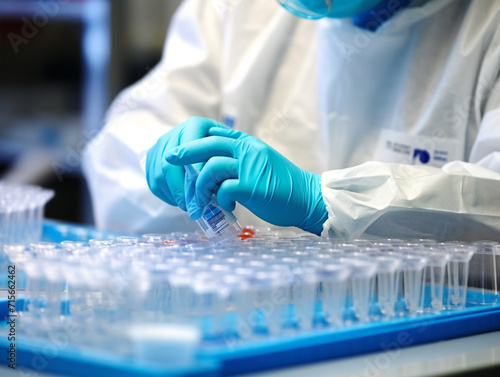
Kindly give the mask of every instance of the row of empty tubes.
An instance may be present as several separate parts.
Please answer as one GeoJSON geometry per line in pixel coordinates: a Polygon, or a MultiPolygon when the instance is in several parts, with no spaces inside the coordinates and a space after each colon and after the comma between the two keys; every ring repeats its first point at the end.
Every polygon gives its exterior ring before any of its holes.
{"type": "Polygon", "coordinates": [[[440,243],[429,240],[357,240],[350,243],[289,232],[274,232],[265,228],[247,228],[241,237],[223,244],[212,244],[200,234],[151,234],[140,237],[121,237],[112,240],[68,241],[57,243],[36,242],[29,245],[5,245],[5,256],[26,274],[26,301],[20,313],[21,329],[26,337],[47,338],[71,324],[82,329],[81,334],[71,340],[76,344],[98,347],[108,347],[112,341],[115,348],[127,354],[134,339],[129,330],[140,324],[170,324],[187,325],[198,330],[204,342],[215,343],[230,339],[240,342],[265,337],[325,329],[338,329],[402,317],[414,317],[422,314],[464,309],[466,305],[495,304],[497,300],[496,266],[500,249],[496,242],[458,243],[440,243]],[[491,279],[472,295],[468,288],[469,262],[475,254],[490,258],[495,271],[485,278],[491,279]]]}

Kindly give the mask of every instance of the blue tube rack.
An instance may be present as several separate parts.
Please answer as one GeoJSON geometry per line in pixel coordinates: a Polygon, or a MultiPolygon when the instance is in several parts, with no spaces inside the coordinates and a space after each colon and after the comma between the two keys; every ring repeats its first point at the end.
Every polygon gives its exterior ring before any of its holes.
{"type": "MultiPolygon", "coordinates": [[[[174,376],[184,377],[199,376],[228,376],[320,361],[329,360],[373,352],[380,352],[400,349],[411,346],[500,330],[500,304],[489,306],[468,307],[458,311],[447,311],[437,314],[425,314],[412,318],[405,317],[336,329],[327,328],[291,335],[233,344],[229,341],[224,345],[201,348],[196,362],[186,367],[171,367],[167,365],[136,361],[99,350],[77,348],[68,345],[58,349],[56,354],[52,353],[50,344],[28,339],[16,342],[16,360],[18,368],[30,368],[39,371],[82,377],[91,375],[97,377],[120,376],[132,377],[161,376],[167,377],[174,376]]],[[[44,226],[44,240],[58,242],[65,239],[83,240],[85,238],[114,238],[116,234],[99,232],[93,229],[53,222],[47,222],[44,226]]],[[[0,300],[0,318],[4,327],[8,313],[7,300],[0,300]]],[[[1,336],[0,341],[0,352],[5,355],[10,346],[6,336],[1,336]]],[[[7,364],[6,358],[1,358],[0,363],[7,364]]],[[[16,304],[21,307],[21,298],[16,304]]]]}

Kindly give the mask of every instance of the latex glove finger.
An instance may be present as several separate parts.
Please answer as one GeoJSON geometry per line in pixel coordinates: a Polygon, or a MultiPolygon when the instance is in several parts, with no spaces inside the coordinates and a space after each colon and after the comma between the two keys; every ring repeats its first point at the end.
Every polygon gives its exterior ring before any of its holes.
{"type": "Polygon", "coordinates": [[[188,214],[191,219],[196,220],[202,216],[204,208],[199,206],[196,199],[196,184],[199,174],[196,170],[190,174],[186,173],[185,178],[185,193],[187,210],[188,214]]]}
{"type": "Polygon", "coordinates": [[[242,191],[240,183],[238,179],[228,179],[223,181],[221,185],[217,194],[217,201],[219,206],[228,211],[233,211],[235,208],[235,201],[244,204],[248,200],[250,196],[248,192],[242,191]]]}
{"type": "MultiPolygon", "coordinates": [[[[238,167],[239,165],[238,160],[228,157],[214,157],[209,159],[201,171],[196,183],[196,193],[198,205],[204,207],[209,204],[212,197],[215,193],[221,183],[227,179],[233,179],[238,177],[238,167]]],[[[232,206],[234,207],[234,202],[232,206]]]]}
{"type": "MultiPolygon", "coordinates": [[[[187,144],[193,141],[207,137],[209,129],[214,128],[226,128],[222,124],[211,119],[199,117],[191,117],[180,125],[180,130],[176,138],[170,138],[165,147],[166,153],[178,146],[187,144]]],[[[166,187],[170,187],[172,194],[177,205],[183,210],[187,210],[190,217],[195,219],[201,217],[200,209],[196,207],[196,202],[194,198],[192,202],[186,201],[185,185],[181,185],[185,178],[185,172],[183,167],[169,164],[165,161],[169,166],[165,169],[164,180],[169,179],[170,184],[166,187]]],[[[203,164],[200,163],[193,166],[198,170],[202,170],[203,164]]]]}
{"type": "Polygon", "coordinates": [[[186,211],[187,207],[185,199],[185,193],[183,185],[181,184],[184,180],[184,171],[182,167],[171,165],[173,166],[169,166],[168,170],[165,170],[163,178],[166,182],[168,178],[169,182],[179,182],[179,184],[172,185],[168,186],[160,186],[163,187],[170,188],[171,194],[173,197],[176,205],[180,207],[182,210],[186,211]]]}
{"type": "MultiPolygon", "coordinates": [[[[208,130],[212,128],[221,128],[226,126],[209,119],[198,117],[192,117],[171,130],[158,139],[157,143],[148,150],[146,165],[146,177],[149,188],[157,197],[171,205],[179,206],[183,210],[187,210],[184,186],[184,167],[169,164],[165,159],[165,155],[177,146],[188,143],[196,139],[208,137],[208,130]]],[[[203,164],[199,164],[196,168],[201,169],[203,164]]]]}
{"type": "MultiPolygon", "coordinates": [[[[180,145],[187,144],[192,141],[203,138],[208,136],[208,129],[215,128],[224,127],[220,124],[210,119],[199,117],[192,117],[178,126],[180,130],[176,137],[170,137],[166,142],[164,148],[164,155],[169,153],[169,151],[180,145]]],[[[183,167],[169,164],[166,160],[162,161],[166,165],[163,170],[165,183],[168,179],[169,184],[159,186],[163,189],[171,192],[170,195],[173,199],[176,205],[185,211],[188,211],[189,215],[196,217],[198,213],[195,206],[195,201],[190,204],[186,201],[186,195],[184,182],[185,178],[185,172],[183,167]]],[[[203,166],[203,164],[196,164],[194,167],[199,171],[203,166]]]]}
{"type": "Polygon", "coordinates": [[[152,193],[159,198],[169,204],[174,205],[175,201],[169,192],[165,192],[161,187],[154,184],[154,183],[163,178],[163,174],[161,166],[157,166],[162,162],[158,159],[157,159],[152,156],[155,152],[152,148],[147,152],[146,169],[146,174],[148,186],[152,193]]]}
{"type": "Polygon", "coordinates": [[[237,146],[236,145],[237,141],[229,138],[216,136],[211,136],[205,138],[196,140],[173,149],[165,157],[167,162],[174,165],[185,165],[208,161],[211,158],[217,156],[238,158],[237,146]]]}
{"type": "Polygon", "coordinates": [[[209,129],[208,134],[211,136],[217,136],[226,137],[230,138],[237,139],[244,136],[249,136],[240,131],[227,128],[215,127],[213,127],[209,129]]]}
{"type": "MultiPolygon", "coordinates": [[[[181,167],[169,164],[164,157],[161,160],[163,175],[161,178],[164,183],[158,186],[172,197],[174,202],[173,204],[178,206],[186,212],[187,208],[185,197],[184,184],[184,169],[181,167]]],[[[170,150],[178,146],[177,139],[176,137],[167,137],[165,134],[160,140],[166,139],[163,146],[162,157],[170,150]]]]}
{"type": "MultiPolygon", "coordinates": [[[[181,130],[178,135],[177,142],[176,146],[182,146],[187,144],[193,141],[205,138],[209,135],[208,131],[213,128],[216,129],[225,129],[228,127],[220,123],[208,118],[196,117],[192,117],[184,122],[181,130]]],[[[194,165],[197,170],[201,171],[203,164],[199,163],[194,165]]]]}
{"type": "Polygon", "coordinates": [[[167,148],[169,143],[160,138],[154,147],[149,150],[147,154],[146,166],[147,180],[148,185],[153,194],[170,205],[174,205],[178,206],[185,211],[186,209],[183,186],[179,184],[174,184],[168,185],[165,183],[168,174],[169,182],[184,182],[184,171],[182,167],[170,165],[161,157],[164,149],[167,148]]]}

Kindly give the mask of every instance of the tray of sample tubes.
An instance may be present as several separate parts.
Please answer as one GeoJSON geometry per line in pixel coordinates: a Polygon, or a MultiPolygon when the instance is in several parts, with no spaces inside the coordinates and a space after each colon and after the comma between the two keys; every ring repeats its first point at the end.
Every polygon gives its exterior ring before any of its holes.
{"type": "Polygon", "coordinates": [[[32,242],[40,240],[42,233],[43,212],[46,204],[54,195],[54,191],[35,186],[21,185],[0,181],[0,249],[3,244],[8,244],[26,242],[32,242]]]}
{"type": "MultiPolygon", "coordinates": [[[[17,303],[18,329],[21,339],[18,350],[27,364],[49,344],[65,344],[47,366],[47,371],[62,372],[72,363],[82,363],[92,370],[93,375],[110,375],[110,370],[120,375],[218,374],[227,375],[381,350],[381,344],[396,341],[399,346],[439,340],[500,329],[500,307],[498,297],[500,246],[495,242],[485,241],[469,243],[387,239],[344,241],[321,238],[310,234],[248,227],[238,237],[223,243],[212,243],[200,233],[151,234],[84,241],[40,242],[4,246],[4,254],[26,278],[25,299],[17,303]],[[402,333],[412,341],[399,341],[402,333]]],[[[71,369],[77,375],[87,375],[90,369],[77,369],[71,369]]]]}
{"type": "Polygon", "coordinates": [[[0,181],[0,290],[6,287],[8,271],[8,260],[2,250],[4,244],[29,243],[40,241],[43,233],[43,217],[45,205],[54,195],[54,191],[36,186],[23,185],[0,181]]]}

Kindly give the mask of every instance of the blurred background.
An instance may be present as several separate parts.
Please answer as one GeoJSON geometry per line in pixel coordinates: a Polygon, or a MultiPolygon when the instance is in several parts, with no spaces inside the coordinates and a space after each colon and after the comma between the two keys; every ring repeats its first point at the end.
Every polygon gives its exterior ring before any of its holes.
{"type": "Polygon", "coordinates": [[[106,108],[119,91],[142,77],[159,61],[170,20],[181,0],[0,0],[0,179],[19,183],[34,184],[54,189],[57,195],[46,207],[46,218],[86,224],[93,224],[90,197],[81,171],[80,160],[83,147],[99,131],[106,108]]]}

